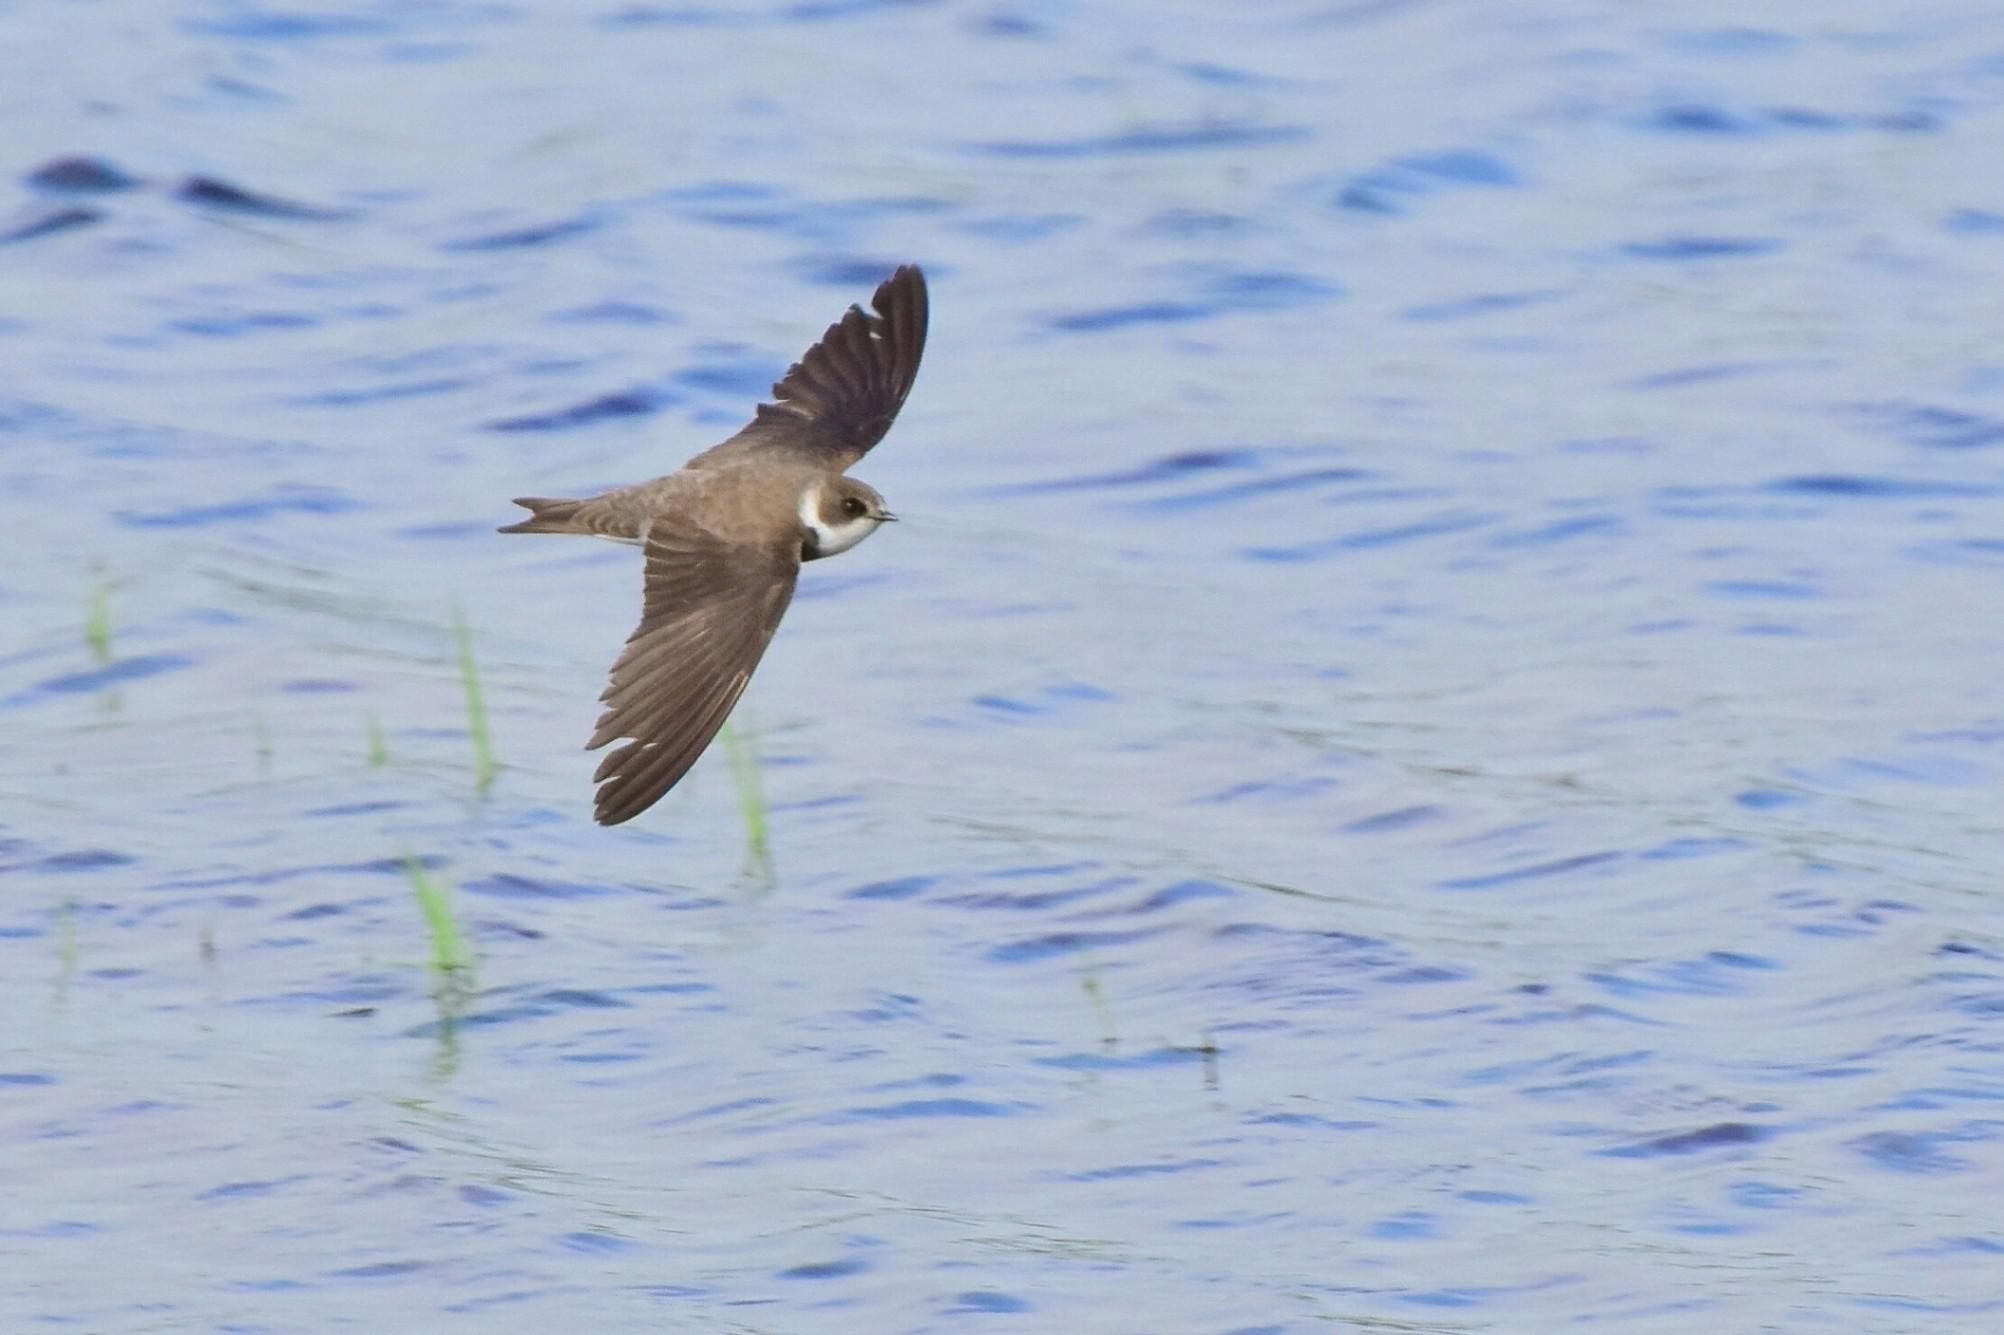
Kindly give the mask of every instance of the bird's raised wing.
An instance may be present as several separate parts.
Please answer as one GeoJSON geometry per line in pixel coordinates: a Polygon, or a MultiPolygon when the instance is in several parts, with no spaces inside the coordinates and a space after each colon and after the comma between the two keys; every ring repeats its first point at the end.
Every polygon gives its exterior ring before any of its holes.
{"type": "Polygon", "coordinates": [[[641,620],[612,670],[610,684],[601,697],[607,706],[586,749],[596,749],[618,738],[632,739],[608,754],[597,770],[596,820],[607,825],[624,822],[653,805],[688,771],[723,724],[763,654],[790,601],[800,566],[797,542],[764,548],[726,541],[700,528],[666,533],[667,524],[657,523],[646,541],[645,605],[641,620]]]}
{"type": "Polygon", "coordinates": [[[873,314],[853,305],[773,388],[774,401],[759,404],[753,420],[730,439],[690,460],[690,466],[709,466],[757,451],[778,450],[845,472],[885,435],[914,383],[924,349],[929,315],[928,294],[923,272],[915,265],[904,265],[878,286],[872,300],[873,314]]]}

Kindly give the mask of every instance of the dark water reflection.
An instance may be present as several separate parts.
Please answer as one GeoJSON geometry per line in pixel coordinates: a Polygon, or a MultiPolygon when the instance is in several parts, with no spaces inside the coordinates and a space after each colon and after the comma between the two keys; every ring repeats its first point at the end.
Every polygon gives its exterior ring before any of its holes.
{"type": "Polygon", "coordinates": [[[86,46],[56,10],[0,18],[17,63],[0,462],[13,559],[0,564],[0,999],[0,1120],[12,1150],[0,1326],[101,1329],[618,1328],[767,1331],[1699,1328],[1980,1329],[1996,1321],[2004,957],[1997,906],[2004,376],[1991,351],[2004,205],[1992,195],[2004,25],[1973,5],[1912,19],[1853,4],[1786,30],[1722,8],[1635,19],[1601,5],[1255,7],[880,4],[126,12],[86,46]],[[810,578],[736,725],[760,763],[771,849],[757,857],[721,754],[635,827],[593,828],[583,738],[638,581],[629,550],[495,538],[509,495],[582,491],[658,472],[724,432],[843,304],[908,257],[934,275],[933,347],[905,419],[862,469],[909,522],[810,578]],[[479,791],[452,626],[471,624],[503,773],[479,791]],[[449,883],[475,969],[437,973],[413,879],[449,883]]]}

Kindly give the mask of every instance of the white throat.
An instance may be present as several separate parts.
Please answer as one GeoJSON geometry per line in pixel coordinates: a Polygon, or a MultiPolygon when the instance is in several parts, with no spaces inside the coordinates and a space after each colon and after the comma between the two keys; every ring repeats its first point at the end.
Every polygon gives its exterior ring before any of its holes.
{"type": "Polygon", "coordinates": [[[799,504],[799,517],[812,538],[813,557],[820,558],[837,555],[857,545],[879,526],[880,520],[866,514],[831,526],[820,515],[820,488],[818,484],[805,489],[799,504]]]}

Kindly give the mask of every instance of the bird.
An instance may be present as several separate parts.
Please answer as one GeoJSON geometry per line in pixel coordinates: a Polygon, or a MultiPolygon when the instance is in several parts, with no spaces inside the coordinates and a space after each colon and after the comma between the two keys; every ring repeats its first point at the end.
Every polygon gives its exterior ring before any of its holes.
{"type": "Polygon", "coordinates": [[[635,545],[645,550],[643,609],[600,698],[605,706],[585,750],[623,741],[596,768],[594,817],[603,826],[626,822],[654,805],[685,775],[713,739],[742,693],[789,605],[802,564],[843,553],[895,518],[876,489],[845,474],[889,431],[915,380],[927,337],[930,297],[921,267],[906,263],[876,287],[869,312],[854,304],[792,365],[742,429],[667,475],[584,499],[524,497],[513,500],[531,514],[498,532],[589,535],[635,545]]]}

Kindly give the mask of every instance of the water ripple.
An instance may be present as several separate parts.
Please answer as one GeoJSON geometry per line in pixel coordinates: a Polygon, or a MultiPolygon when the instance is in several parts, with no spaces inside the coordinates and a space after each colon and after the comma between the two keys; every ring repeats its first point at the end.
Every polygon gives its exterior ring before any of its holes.
{"type": "Polygon", "coordinates": [[[1662,261],[1687,261],[1753,257],[1774,253],[1784,248],[1781,238],[1685,234],[1646,241],[1629,242],[1621,247],[1622,254],[1638,259],[1662,261]]]}
{"type": "Polygon", "coordinates": [[[1334,204],[1341,209],[1391,216],[1405,212],[1409,202],[1444,190],[1474,188],[1508,188],[1523,184],[1517,172],[1499,156],[1481,149],[1450,149],[1404,156],[1347,179],[1336,191],[1334,204]]]}
{"type": "Polygon", "coordinates": [[[1498,516],[1478,512],[1454,511],[1411,523],[1358,531],[1323,540],[1287,546],[1256,546],[1242,549],[1242,554],[1256,561],[1280,563],[1307,562],[1338,554],[1391,546],[1470,531],[1493,524],[1498,516]]]}
{"type": "Polygon", "coordinates": [[[290,484],[263,495],[218,502],[195,504],[162,511],[146,512],[120,511],[115,515],[120,522],[134,527],[151,528],[178,528],[201,527],[222,523],[260,520],[288,513],[327,515],[346,513],[363,508],[361,503],[340,490],[324,485],[290,484]]]}
{"type": "Polygon", "coordinates": [[[97,668],[48,678],[25,690],[0,700],[0,708],[18,708],[50,695],[94,694],[125,684],[195,667],[196,660],[180,654],[160,653],[126,657],[97,668]]]}
{"type": "Polygon", "coordinates": [[[488,251],[537,248],[593,232],[601,226],[601,220],[594,214],[583,214],[539,224],[528,225],[477,234],[441,243],[441,249],[451,252],[476,253],[488,251]]]}
{"type": "Polygon", "coordinates": [[[967,144],[968,151],[996,157],[1060,159],[1192,151],[1270,147],[1303,142],[1314,136],[1306,125],[1257,125],[1226,122],[1208,122],[1190,125],[1169,124],[1138,127],[1112,134],[1069,139],[1001,140],[967,144]]]}
{"type": "Polygon", "coordinates": [[[566,430],[610,419],[651,415],[670,405],[680,401],[678,396],[654,388],[641,387],[600,395],[573,405],[545,412],[526,414],[491,421],[485,424],[487,430],[499,432],[540,432],[566,430]]]}
{"type": "Polygon", "coordinates": [[[1853,412],[1862,421],[1885,430],[1904,442],[1928,448],[1958,450],[1986,448],[2004,441],[2004,420],[1978,413],[1928,404],[1895,401],[1882,403],[1857,405],[1853,412]]]}

